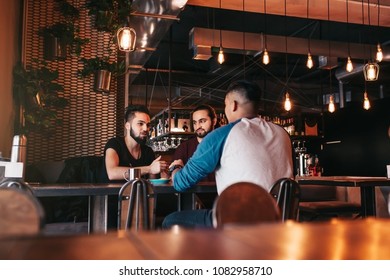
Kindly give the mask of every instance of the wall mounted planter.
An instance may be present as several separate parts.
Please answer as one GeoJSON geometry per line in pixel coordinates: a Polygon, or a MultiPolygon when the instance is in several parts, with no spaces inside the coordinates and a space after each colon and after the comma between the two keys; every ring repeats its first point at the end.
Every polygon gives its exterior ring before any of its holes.
{"type": "Polygon", "coordinates": [[[97,70],[95,74],[94,86],[94,90],[97,92],[100,92],[105,95],[108,95],[110,91],[111,79],[112,74],[110,71],[106,70],[97,70]]]}

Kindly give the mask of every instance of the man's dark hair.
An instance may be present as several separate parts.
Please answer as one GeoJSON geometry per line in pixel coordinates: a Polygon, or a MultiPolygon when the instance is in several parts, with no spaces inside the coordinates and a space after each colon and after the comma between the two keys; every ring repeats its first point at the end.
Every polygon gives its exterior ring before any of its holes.
{"type": "Polygon", "coordinates": [[[134,118],[136,112],[139,112],[147,114],[150,116],[150,112],[149,111],[146,107],[147,106],[141,105],[129,105],[126,109],[126,111],[124,117],[125,122],[129,121],[134,118]]]}
{"type": "Polygon", "coordinates": [[[258,109],[260,105],[261,98],[262,92],[260,88],[257,83],[245,80],[237,80],[239,81],[232,82],[229,86],[227,90],[227,94],[233,91],[239,94],[245,99],[253,104],[254,108],[258,109]]]}
{"type": "Polygon", "coordinates": [[[208,115],[212,121],[217,118],[216,112],[215,112],[214,108],[209,105],[205,104],[203,104],[196,107],[196,108],[192,110],[191,115],[191,123],[192,121],[192,116],[194,112],[202,110],[206,110],[208,113],[208,115]]]}

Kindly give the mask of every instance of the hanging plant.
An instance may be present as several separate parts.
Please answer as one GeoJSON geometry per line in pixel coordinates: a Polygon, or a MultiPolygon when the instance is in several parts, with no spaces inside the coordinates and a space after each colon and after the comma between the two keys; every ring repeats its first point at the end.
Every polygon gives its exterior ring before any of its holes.
{"type": "Polygon", "coordinates": [[[74,54],[78,56],[81,54],[83,45],[89,42],[89,39],[84,39],[78,36],[79,30],[75,24],[74,25],[75,20],[79,18],[79,10],[64,0],[56,0],[57,5],[56,9],[61,13],[64,18],[65,19],[52,25],[44,28],[39,31],[39,34],[44,37],[45,41],[45,59],[49,60],[58,59],[66,59],[67,53],[74,54]]]}
{"type": "MultiPolygon", "coordinates": [[[[77,35],[79,31],[72,23],[63,23],[59,22],[45,28],[40,31],[40,35],[44,36],[45,40],[50,40],[50,38],[56,38],[58,42],[59,46],[62,50],[61,55],[63,56],[54,56],[54,58],[66,58],[66,53],[74,54],[78,56],[81,54],[82,48],[83,45],[89,42],[89,39],[85,39],[81,38],[77,35]]],[[[46,58],[50,60],[50,54],[46,58]]]]}
{"type": "Polygon", "coordinates": [[[45,63],[34,61],[38,64],[35,66],[30,65],[25,68],[20,63],[15,66],[13,70],[13,92],[15,101],[23,110],[24,121],[17,125],[16,130],[18,133],[27,134],[33,131],[39,133],[49,133],[63,122],[58,116],[57,110],[66,107],[68,103],[66,98],[59,96],[59,93],[64,91],[63,86],[57,83],[58,71],[53,71],[47,68],[45,63]]]}
{"type": "Polygon", "coordinates": [[[68,22],[72,22],[79,18],[80,14],[79,10],[74,6],[69,3],[65,0],[56,0],[57,6],[57,10],[64,16],[66,21],[68,22]]]}
{"type": "Polygon", "coordinates": [[[86,2],[86,7],[88,10],[88,15],[92,16],[94,17],[95,27],[100,31],[110,32],[114,35],[117,29],[121,26],[126,23],[129,16],[132,11],[132,0],[90,0],[86,2]]]}
{"type": "Polygon", "coordinates": [[[94,91],[101,92],[106,94],[109,93],[110,89],[111,76],[119,76],[124,74],[126,70],[125,63],[123,60],[119,62],[109,62],[109,57],[99,58],[101,57],[97,57],[89,59],[83,58],[81,60],[84,65],[83,69],[79,71],[79,75],[84,78],[90,76],[88,75],[95,74],[94,91]]]}

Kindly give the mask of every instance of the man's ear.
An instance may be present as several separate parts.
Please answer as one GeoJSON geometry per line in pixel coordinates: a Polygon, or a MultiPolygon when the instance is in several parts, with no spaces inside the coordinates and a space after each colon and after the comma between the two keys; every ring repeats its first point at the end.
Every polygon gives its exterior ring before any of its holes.
{"type": "Polygon", "coordinates": [[[238,102],[235,100],[233,100],[233,105],[232,103],[233,109],[232,107],[233,111],[233,112],[237,111],[238,107],[238,102]]]}
{"type": "Polygon", "coordinates": [[[125,125],[126,130],[130,130],[131,126],[129,122],[126,122],[125,125]]]}
{"type": "Polygon", "coordinates": [[[218,117],[217,119],[217,117],[213,119],[213,127],[216,125],[218,117]]]}

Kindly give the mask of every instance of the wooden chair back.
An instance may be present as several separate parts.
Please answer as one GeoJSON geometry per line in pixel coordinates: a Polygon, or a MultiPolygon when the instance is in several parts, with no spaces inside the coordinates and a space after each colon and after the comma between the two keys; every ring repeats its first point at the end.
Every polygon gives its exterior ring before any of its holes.
{"type": "Polygon", "coordinates": [[[297,181],[289,178],[281,178],[276,181],[271,188],[270,193],[275,199],[281,211],[282,221],[293,220],[297,221],[299,216],[299,209],[300,197],[301,193],[300,186],[297,181]]]}
{"type": "Polygon", "coordinates": [[[264,222],[274,222],[281,221],[280,211],[274,199],[265,189],[258,185],[247,182],[240,182],[232,185],[225,189],[216,199],[213,208],[213,222],[214,228],[222,228],[230,224],[252,224],[264,222]]]}
{"type": "Polygon", "coordinates": [[[44,211],[38,199],[30,193],[22,189],[9,187],[0,187],[0,236],[39,234],[44,225],[44,211]]]}

